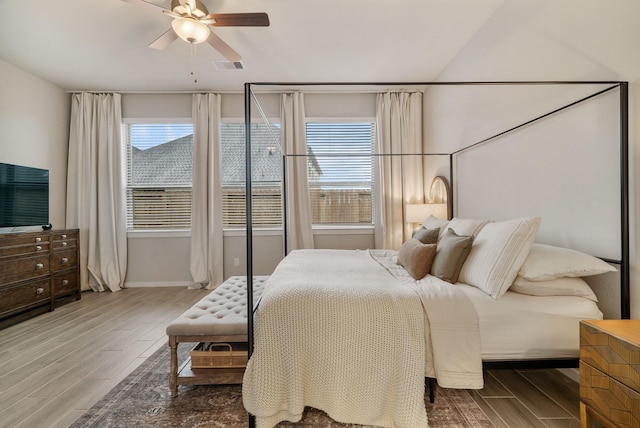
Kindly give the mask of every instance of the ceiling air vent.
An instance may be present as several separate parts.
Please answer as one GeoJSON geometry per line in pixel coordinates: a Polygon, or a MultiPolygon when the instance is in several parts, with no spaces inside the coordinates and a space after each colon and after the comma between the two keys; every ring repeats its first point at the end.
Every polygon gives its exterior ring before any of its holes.
{"type": "Polygon", "coordinates": [[[243,70],[244,66],[242,62],[240,61],[233,61],[235,62],[227,61],[214,61],[214,64],[217,70],[243,70]]]}

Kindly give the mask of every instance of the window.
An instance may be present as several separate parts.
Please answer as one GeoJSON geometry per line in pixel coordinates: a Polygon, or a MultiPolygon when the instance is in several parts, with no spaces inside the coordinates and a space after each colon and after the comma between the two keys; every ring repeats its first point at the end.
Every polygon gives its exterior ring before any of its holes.
{"type": "Polygon", "coordinates": [[[373,224],[373,215],[372,191],[373,187],[373,159],[375,135],[375,126],[373,122],[358,122],[338,123],[308,122],[306,128],[308,159],[307,157],[308,175],[313,225],[330,224],[373,224]]]}
{"type": "MultiPolygon", "coordinates": [[[[308,151],[307,164],[313,225],[372,225],[373,219],[372,187],[374,128],[374,122],[339,122],[335,123],[309,122],[306,126],[308,151]]],[[[252,182],[253,186],[252,217],[254,227],[280,227],[282,223],[282,159],[277,146],[280,139],[280,124],[253,123],[252,128],[252,182]]],[[[222,126],[223,224],[225,228],[240,228],[245,226],[245,151],[244,123],[224,122],[222,126]]]]}
{"type": "MultiPolygon", "coordinates": [[[[252,220],[253,226],[259,228],[280,227],[282,222],[282,190],[281,185],[282,169],[282,159],[281,154],[277,148],[280,138],[280,131],[279,124],[254,123],[251,130],[252,144],[252,189],[253,193],[252,206],[252,220]]],[[[223,228],[241,228],[245,226],[246,203],[245,198],[246,187],[245,172],[245,124],[238,122],[223,122],[221,128],[223,207],[223,228]]]]}
{"type": "Polygon", "coordinates": [[[141,123],[125,122],[123,126],[123,142],[125,146],[127,165],[127,225],[129,230],[151,229],[160,230],[190,229],[192,172],[193,128],[192,123],[141,123]]]}

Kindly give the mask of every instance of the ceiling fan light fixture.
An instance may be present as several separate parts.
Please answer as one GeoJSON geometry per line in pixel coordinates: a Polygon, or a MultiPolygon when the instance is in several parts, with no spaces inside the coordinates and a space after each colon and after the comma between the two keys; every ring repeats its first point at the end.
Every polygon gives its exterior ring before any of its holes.
{"type": "Polygon", "coordinates": [[[196,44],[201,43],[207,40],[210,34],[210,30],[207,25],[204,24],[191,17],[181,17],[173,20],[171,24],[174,31],[180,38],[192,44],[196,44]]]}

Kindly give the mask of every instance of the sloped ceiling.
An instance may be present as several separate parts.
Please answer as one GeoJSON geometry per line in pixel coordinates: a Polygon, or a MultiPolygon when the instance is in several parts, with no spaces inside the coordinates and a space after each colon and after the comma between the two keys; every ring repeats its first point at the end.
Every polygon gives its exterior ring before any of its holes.
{"type": "Polygon", "coordinates": [[[586,0],[506,0],[442,72],[441,77],[447,80],[621,80],[633,82],[640,79],[640,51],[638,44],[640,28],[636,21],[640,15],[640,2],[636,0],[618,0],[614,1],[586,0]]]}

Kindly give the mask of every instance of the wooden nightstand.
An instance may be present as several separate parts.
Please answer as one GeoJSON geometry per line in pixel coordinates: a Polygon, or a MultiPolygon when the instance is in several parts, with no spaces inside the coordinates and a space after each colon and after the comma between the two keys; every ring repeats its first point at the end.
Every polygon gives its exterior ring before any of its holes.
{"type": "Polygon", "coordinates": [[[580,322],[580,404],[581,424],[582,428],[591,426],[593,416],[608,427],[640,427],[640,320],[590,320],[580,322]]]}

